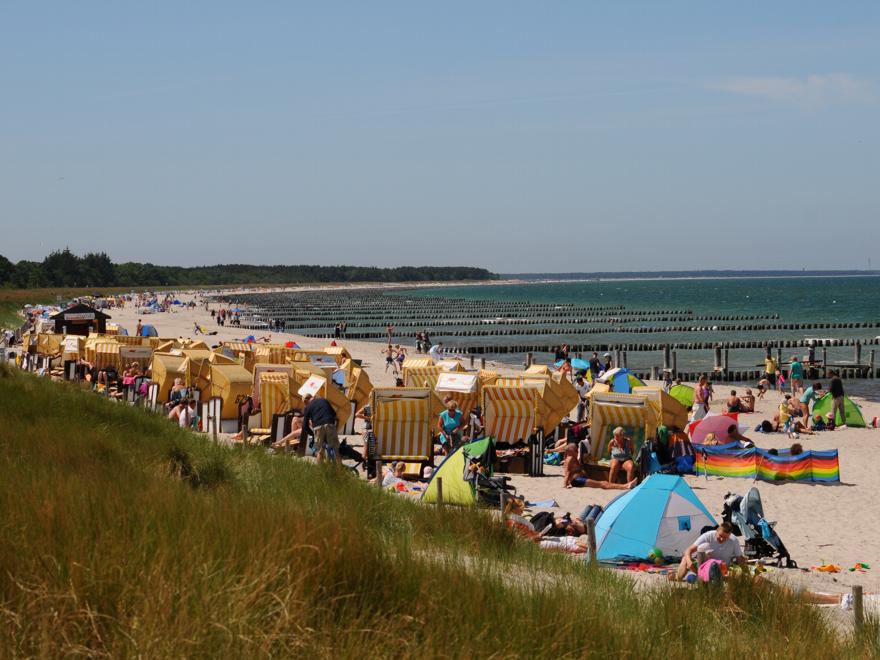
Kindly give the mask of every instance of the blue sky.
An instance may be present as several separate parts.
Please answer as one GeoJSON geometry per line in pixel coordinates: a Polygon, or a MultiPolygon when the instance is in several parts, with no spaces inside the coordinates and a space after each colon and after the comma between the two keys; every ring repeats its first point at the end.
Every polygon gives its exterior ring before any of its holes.
{"type": "Polygon", "coordinates": [[[389,265],[474,264],[501,272],[705,268],[860,268],[880,264],[880,121],[880,3],[749,2],[726,3],[445,2],[441,3],[109,2],[0,2],[0,253],[11,259],[41,259],[50,249],[105,250],[115,259],[186,265],[238,262],[389,265]]]}

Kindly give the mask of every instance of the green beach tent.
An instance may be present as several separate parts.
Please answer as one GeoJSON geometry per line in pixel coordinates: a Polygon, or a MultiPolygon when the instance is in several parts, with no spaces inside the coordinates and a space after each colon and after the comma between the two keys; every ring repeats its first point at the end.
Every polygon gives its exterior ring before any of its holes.
{"type": "Polygon", "coordinates": [[[493,438],[484,438],[464,444],[446,458],[434,472],[421,498],[425,503],[437,503],[438,499],[437,479],[442,478],[444,503],[464,505],[469,506],[475,504],[477,499],[475,481],[469,466],[478,463],[486,468],[487,476],[491,476],[494,442],[493,438]]]}
{"type": "Polygon", "coordinates": [[[671,387],[668,393],[687,409],[691,409],[693,406],[695,392],[694,389],[690,386],[682,384],[678,384],[671,387]]]}
{"type": "MultiPolygon", "coordinates": [[[[846,425],[851,427],[865,428],[866,424],[860,409],[849,397],[844,396],[844,409],[846,416],[846,425]]],[[[813,417],[820,414],[824,417],[832,411],[833,405],[831,393],[827,393],[816,401],[812,413],[813,417]]],[[[834,423],[837,425],[843,424],[839,411],[834,423]]]]}

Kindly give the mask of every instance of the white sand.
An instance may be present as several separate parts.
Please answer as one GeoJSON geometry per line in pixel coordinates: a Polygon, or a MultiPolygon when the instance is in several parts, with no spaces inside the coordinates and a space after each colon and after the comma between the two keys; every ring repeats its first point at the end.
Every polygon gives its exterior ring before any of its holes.
{"type": "MultiPolygon", "coordinates": [[[[804,568],[824,563],[838,563],[845,571],[835,575],[796,571],[776,571],[772,577],[807,584],[813,589],[830,592],[844,592],[853,584],[863,584],[867,593],[880,593],[880,509],[876,458],[880,442],[880,429],[848,429],[801,436],[800,441],[805,448],[839,448],[841,483],[834,485],[795,483],[776,484],[758,482],[767,519],[777,521],[776,530],[794,559],[804,568]],[[857,562],[867,563],[873,568],[865,573],[853,573],[846,570],[857,562]]],[[[225,340],[240,339],[249,334],[261,335],[270,333],[229,327],[219,328],[203,307],[154,315],[140,315],[132,308],[109,310],[113,321],[133,332],[138,319],[155,326],[162,337],[192,337],[194,321],[219,334],[201,338],[212,344],[225,340]]],[[[559,515],[567,511],[577,514],[587,503],[604,505],[621,493],[588,488],[562,489],[561,468],[545,466],[546,476],[538,478],[514,476],[512,482],[526,498],[532,501],[554,499],[561,505],[553,511],[559,515]]],[[[727,492],[744,493],[754,484],[750,479],[687,477],[688,482],[709,510],[720,518],[723,498],[727,492]]],[[[386,371],[380,342],[341,341],[356,358],[361,359],[375,386],[394,385],[394,375],[386,371]]],[[[880,415],[880,388],[875,381],[844,381],[847,394],[861,406],[866,421],[880,415]]],[[[771,419],[782,395],[770,392],[757,406],[758,412],[740,416],[753,428],[763,419],[771,419]]],[[[305,338],[291,333],[271,333],[272,342],[295,341],[305,349],[326,347],[330,340],[305,338]]],[[[783,434],[758,434],[749,435],[761,447],[788,447],[792,442],[783,434]]],[[[721,411],[727,389],[737,385],[718,384],[715,389],[720,400],[713,403],[712,409],[721,411]]],[[[486,367],[503,373],[514,373],[520,369],[491,361],[486,367]]],[[[191,300],[191,295],[180,295],[181,300],[191,300]]]]}

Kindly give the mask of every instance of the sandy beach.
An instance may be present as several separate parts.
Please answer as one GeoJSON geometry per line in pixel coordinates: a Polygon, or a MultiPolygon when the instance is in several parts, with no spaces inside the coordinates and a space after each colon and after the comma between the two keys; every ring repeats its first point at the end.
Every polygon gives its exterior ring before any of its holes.
{"type": "MultiPolygon", "coordinates": [[[[808,570],[778,570],[770,572],[771,578],[808,585],[813,590],[842,593],[855,584],[863,585],[866,593],[880,593],[880,509],[875,500],[877,487],[880,483],[873,459],[880,436],[880,429],[847,428],[800,437],[800,442],[807,449],[839,449],[841,482],[833,485],[757,482],[767,518],[777,523],[776,530],[801,569],[828,563],[841,565],[843,572],[831,574],[808,570]],[[859,561],[873,567],[864,573],[848,571],[859,561]]],[[[133,306],[109,311],[113,321],[133,332],[139,318],[155,326],[162,337],[192,337],[195,322],[215,334],[201,338],[210,343],[240,339],[249,334],[270,336],[273,342],[295,341],[304,348],[322,348],[330,342],[325,339],[311,339],[290,333],[273,333],[217,326],[203,304],[192,310],[184,309],[153,315],[141,315],[133,306]]],[[[553,510],[558,516],[568,511],[576,514],[588,503],[605,505],[620,493],[588,488],[563,490],[561,468],[545,466],[545,477],[513,476],[512,483],[529,501],[556,500],[559,506],[553,510]]],[[[749,479],[687,476],[688,482],[708,509],[720,519],[723,497],[730,492],[744,494],[754,483],[749,479]]],[[[386,373],[380,342],[342,341],[354,357],[361,360],[375,386],[393,386],[394,378],[391,372],[386,373]]],[[[880,415],[880,388],[875,381],[844,381],[848,396],[861,407],[866,421],[880,415]]],[[[781,393],[769,392],[765,399],[757,402],[757,411],[740,417],[753,428],[763,419],[771,419],[782,397],[781,393]]],[[[787,447],[793,442],[783,433],[765,435],[756,433],[749,436],[760,448],[787,447]]],[[[728,384],[718,384],[712,410],[721,412],[728,384]]],[[[486,367],[501,373],[514,373],[521,370],[521,366],[490,362],[486,367]]],[[[180,300],[192,300],[193,294],[180,294],[180,300]]],[[[413,354],[413,345],[403,344],[413,354]]],[[[537,356],[539,361],[550,356],[537,356]]]]}

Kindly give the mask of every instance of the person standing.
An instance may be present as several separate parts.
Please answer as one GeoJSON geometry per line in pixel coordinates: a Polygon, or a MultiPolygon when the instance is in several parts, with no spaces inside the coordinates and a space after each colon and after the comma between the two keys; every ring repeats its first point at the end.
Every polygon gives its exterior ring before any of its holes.
{"type": "Polygon", "coordinates": [[[842,380],[837,372],[831,372],[832,377],[830,382],[829,391],[832,397],[832,418],[836,426],[838,419],[838,412],[840,421],[839,428],[846,427],[845,395],[842,380]]]}
{"type": "Polygon", "coordinates": [[[809,428],[811,419],[810,404],[822,396],[822,383],[817,381],[805,390],[799,399],[799,406],[801,410],[805,425],[809,428]]]}
{"type": "Polygon", "coordinates": [[[137,323],[135,336],[139,337],[142,336],[142,331],[143,327],[142,320],[138,318],[138,323],[137,323]]]}
{"type": "Polygon", "coordinates": [[[337,415],[328,401],[321,397],[314,397],[310,394],[306,394],[303,398],[305,406],[303,413],[303,422],[302,426],[303,432],[311,432],[314,437],[317,463],[323,463],[326,450],[333,449],[333,459],[337,464],[341,464],[341,460],[337,430],[337,415]]]}
{"type": "Polygon", "coordinates": [[[692,421],[700,420],[705,416],[709,409],[709,397],[708,380],[704,374],[700,378],[694,390],[694,397],[692,421]]]}
{"type": "Polygon", "coordinates": [[[590,371],[591,375],[591,380],[595,381],[599,374],[601,370],[601,364],[599,360],[597,352],[593,352],[589,360],[590,371]]]}
{"type": "Polygon", "coordinates": [[[387,338],[389,344],[393,343],[392,342],[392,338],[394,330],[394,325],[391,323],[389,323],[386,328],[387,338]]]}
{"type": "Polygon", "coordinates": [[[776,359],[770,355],[765,360],[765,369],[764,376],[771,385],[773,389],[777,389],[777,377],[778,365],[776,359]]]}
{"type": "Polygon", "coordinates": [[[791,359],[789,370],[789,377],[791,392],[794,397],[799,394],[803,386],[803,378],[804,366],[794,354],[791,359]]]}
{"type": "Polygon", "coordinates": [[[587,406],[588,400],[587,396],[591,388],[590,384],[586,382],[583,373],[579,372],[575,380],[574,385],[579,397],[579,403],[577,404],[576,419],[577,423],[583,421],[586,415],[587,406]]]}

